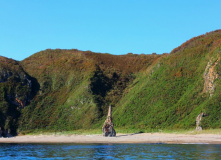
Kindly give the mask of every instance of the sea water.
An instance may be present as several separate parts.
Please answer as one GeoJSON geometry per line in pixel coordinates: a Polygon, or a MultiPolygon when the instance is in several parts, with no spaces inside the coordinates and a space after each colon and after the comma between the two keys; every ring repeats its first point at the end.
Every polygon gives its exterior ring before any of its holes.
{"type": "Polygon", "coordinates": [[[221,159],[221,145],[201,144],[0,144],[0,159],[5,159],[9,160],[22,159],[221,159]]]}

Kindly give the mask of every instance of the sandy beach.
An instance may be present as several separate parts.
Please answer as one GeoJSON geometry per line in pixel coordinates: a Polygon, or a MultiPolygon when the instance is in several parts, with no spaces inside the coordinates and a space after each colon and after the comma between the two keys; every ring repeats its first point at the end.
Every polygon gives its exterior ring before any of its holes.
{"type": "Polygon", "coordinates": [[[118,133],[116,137],[104,137],[100,134],[88,135],[35,135],[29,135],[19,136],[8,138],[0,138],[0,143],[157,143],[178,144],[184,144],[188,143],[199,144],[221,144],[221,135],[211,134],[197,134],[193,135],[189,134],[176,134],[154,133],[142,133],[140,134],[119,134],[118,133]]]}

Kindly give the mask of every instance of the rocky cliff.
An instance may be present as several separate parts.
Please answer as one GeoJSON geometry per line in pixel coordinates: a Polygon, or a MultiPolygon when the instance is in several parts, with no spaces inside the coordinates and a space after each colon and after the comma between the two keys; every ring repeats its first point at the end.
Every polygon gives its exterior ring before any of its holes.
{"type": "Polygon", "coordinates": [[[16,134],[16,132],[18,124],[18,117],[19,119],[21,109],[30,104],[31,99],[34,97],[37,92],[38,85],[36,80],[28,75],[17,61],[3,57],[0,57],[0,87],[1,91],[0,96],[0,115],[1,113],[0,120],[0,125],[1,131],[7,135],[9,131],[10,134],[16,134]]]}

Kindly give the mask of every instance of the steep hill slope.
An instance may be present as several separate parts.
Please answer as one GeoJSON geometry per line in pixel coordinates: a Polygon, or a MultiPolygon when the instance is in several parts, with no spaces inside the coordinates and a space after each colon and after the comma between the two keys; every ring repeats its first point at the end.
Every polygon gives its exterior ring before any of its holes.
{"type": "Polygon", "coordinates": [[[196,126],[196,117],[202,112],[206,115],[203,119],[201,124],[203,128],[221,128],[221,82],[220,78],[221,68],[221,64],[220,60],[221,54],[221,29],[192,39],[188,41],[172,51],[167,57],[163,57],[156,65],[151,68],[147,68],[147,70],[139,73],[133,83],[127,89],[122,98],[117,105],[113,116],[117,127],[134,128],[138,128],[146,130],[151,129],[160,129],[191,128],[196,126]]]}
{"type": "Polygon", "coordinates": [[[134,79],[136,73],[147,67],[160,57],[160,55],[145,55],[139,56],[130,54],[122,56],[116,56],[108,54],[93,53],[89,51],[85,52],[74,50],[58,50],[48,50],[37,53],[21,62],[23,67],[26,72],[37,79],[40,86],[38,94],[31,103],[31,104],[23,109],[19,122],[19,129],[22,130],[43,129],[52,130],[70,130],[82,128],[91,128],[97,124],[107,112],[107,108],[109,104],[115,105],[120,99],[124,90],[134,79]]]}
{"type": "Polygon", "coordinates": [[[28,75],[23,69],[20,65],[19,62],[4,57],[0,57],[0,130],[3,131],[3,135],[12,134],[16,134],[16,132],[18,125],[18,119],[20,115],[20,110],[30,103],[30,101],[35,95],[38,89],[38,85],[36,79],[33,78],[28,75]]]}

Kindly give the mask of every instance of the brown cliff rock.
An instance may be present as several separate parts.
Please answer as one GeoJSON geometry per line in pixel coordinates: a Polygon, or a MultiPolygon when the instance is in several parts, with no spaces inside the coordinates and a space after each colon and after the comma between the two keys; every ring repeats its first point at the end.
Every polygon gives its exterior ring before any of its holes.
{"type": "Polygon", "coordinates": [[[103,134],[103,136],[108,137],[115,137],[116,135],[116,133],[114,129],[114,125],[112,121],[112,108],[113,107],[109,106],[108,114],[107,119],[106,119],[102,128],[103,134]]]}
{"type": "Polygon", "coordinates": [[[219,75],[217,73],[215,69],[216,66],[220,60],[220,57],[218,57],[218,58],[212,65],[212,63],[210,60],[208,63],[205,70],[204,75],[204,87],[203,92],[206,93],[204,92],[209,92],[210,96],[212,96],[214,92],[215,87],[214,80],[218,78],[219,75]]]}

